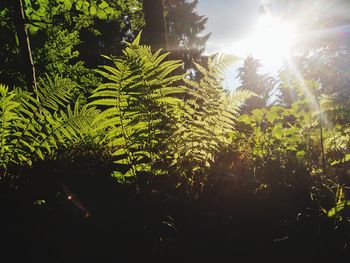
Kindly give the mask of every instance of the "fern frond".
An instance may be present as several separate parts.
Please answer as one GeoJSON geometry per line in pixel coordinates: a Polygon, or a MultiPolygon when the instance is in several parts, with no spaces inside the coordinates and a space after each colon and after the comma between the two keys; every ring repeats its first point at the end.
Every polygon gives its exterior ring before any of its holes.
{"type": "Polygon", "coordinates": [[[71,91],[76,85],[75,83],[67,79],[61,78],[57,76],[53,79],[46,75],[46,77],[40,79],[38,85],[36,93],[38,97],[39,102],[42,107],[56,111],[61,107],[65,107],[69,103],[71,99],[71,91]]]}
{"type": "Polygon", "coordinates": [[[185,93],[186,87],[174,87],[172,84],[182,79],[182,75],[172,74],[175,70],[181,66],[181,61],[165,60],[169,53],[163,53],[159,50],[152,54],[149,47],[139,45],[140,35],[138,35],[132,43],[128,44],[121,58],[106,58],[113,62],[114,66],[101,66],[97,72],[106,78],[106,82],[98,87],[92,94],[89,107],[96,106],[104,109],[95,119],[98,129],[105,131],[111,147],[116,149],[112,152],[118,164],[129,165],[130,169],[125,172],[123,176],[134,176],[141,171],[151,171],[155,163],[159,162],[160,154],[157,149],[162,148],[166,139],[159,136],[166,136],[167,132],[162,131],[172,120],[174,111],[182,101],[178,98],[185,93]]]}
{"type": "Polygon", "coordinates": [[[0,171],[5,170],[7,165],[11,160],[11,152],[14,151],[12,142],[21,134],[17,132],[23,127],[25,120],[19,113],[18,110],[21,104],[14,100],[16,95],[13,91],[9,91],[8,87],[0,84],[0,171]]]}
{"type": "Polygon", "coordinates": [[[179,119],[174,137],[171,141],[174,145],[169,147],[175,159],[170,163],[186,176],[192,178],[204,171],[210,164],[214,160],[214,156],[220,151],[220,147],[228,143],[228,134],[234,130],[234,125],[237,119],[240,107],[251,94],[247,92],[240,92],[228,94],[222,87],[222,82],[226,68],[236,61],[236,57],[228,55],[216,55],[208,58],[208,65],[206,68],[199,64],[195,64],[197,70],[201,73],[202,77],[197,81],[189,79],[184,79],[184,81],[189,88],[187,92],[188,98],[185,105],[181,106],[181,110],[177,115],[179,119]],[[191,164],[187,169],[183,169],[184,163],[191,164]]]}

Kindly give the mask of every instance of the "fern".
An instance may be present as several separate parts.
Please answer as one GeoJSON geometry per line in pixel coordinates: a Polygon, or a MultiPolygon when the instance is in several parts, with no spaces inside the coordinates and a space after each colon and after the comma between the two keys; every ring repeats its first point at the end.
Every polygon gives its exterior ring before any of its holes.
{"type": "Polygon", "coordinates": [[[19,135],[18,131],[21,129],[21,125],[25,120],[18,112],[18,108],[20,107],[20,103],[16,102],[14,99],[16,95],[14,91],[9,91],[8,88],[3,85],[0,85],[0,96],[1,94],[0,103],[0,164],[0,172],[4,174],[6,170],[7,164],[11,159],[11,153],[14,151],[13,146],[13,142],[19,135]]]}
{"type": "Polygon", "coordinates": [[[184,79],[190,89],[186,103],[182,108],[181,112],[178,116],[177,129],[169,147],[170,153],[173,157],[171,165],[180,173],[187,183],[191,185],[197,183],[202,184],[205,178],[201,178],[205,171],[213,162],[216,155],[220,150],[222,146],[228,143],[228,134],[234,130],[234,125],[239,112],[239,108],[252,94],[248,92],[242,91],[234,93],[227,93],[222,86],[223,75],[226,68],[233,63],[237,59],[235,57],[226,55],[216,55],[208,59],[208,67],[206,68],[198,64],[195,65],[202,76],[199,81],[184,79]]]}
{"type": "Polygon", "coordinates": [[[113,154],[116,164],[125,167],[124,171],[116,171],[115,176],[121,180],[127,177],[134,177],[143,172],[155,174],[164,172],[158,167],[158,163],[162,160],[161,155],[165,139],[169,130],[165,128],[172,117],[172,113],[177,106],[183,102],[177,96],[184,93],[185,87],[173,87],[174,83],[182,79],[183,75],[173,75],[174,71],[181,66],[180,61],[165,60],[169,53],[162,54],[160,50],[152,54],[149,47],[139,45],[140,35],[123,51],[123,58],[106,58],[113,62],[114,66],[103,66],[97,71],[106,79],[106,83],[102,84],[96,89],[91,97],[93,101],[88,105],[100,107],[104,109],[95,120],[100,130],[106,130],[109,141],[109,146],[114,149],[113,154]]]}
{"type": "Polygon", "coordinates": [[[98,110],[92,107],[82,106],[77,102],[73,108],[69,105],[71,101],[70,91],[75,87],[74,83],[68,80],[57,77],[52,79],[47,76],[41,80],[34,95],[22,90],[16,89],[11,91],[6,87],[0,85],[1,117],[0,115],[1,132],[0,136],[1,140],[0,153],[1,160],[0,165],[3,175],[8,173],[10,166],[32,165],[36,160],[40,159],[55,158],[59,148],[69,147],[71,145],[80,142],[88,137],[96,136],[96,142],[102,143],[104,139],[98,132],[93,125],[95,119],[99,112],[98,110]]]}
{"type": "Polygon", "coordinates": [[[177,75],[173,72],[182,65],[180,61],[166,60],[169,53],[156,52],[151,54],[150,47],[139,45],[140,35],[123,51],[123,56],[119,58],[104,57],[112,62],[113,66],[102,66],[96,71],[104,77],[105,82],[95,89],[87,105],[81,105],[79,101],[72,103],[71,91],[76,86],[71,81],[57,77],[52,79],[47,76],[40,80],[34,95],[19,89],[11,91],[0,85],[1,102],[0,143],[1,171],[8,171],[10,165],[31,165],[39,159],[56,158],[59,150],[68,148],[86,141],[109,148],[118,168],[114,175],[121,181],[129,177],[138,179],[145,174],[151,175],[166,174],[179,175],[191,183],[203,181],[200,176],[206,168],[210,166],[222,146],[228,143],[228,134],[233,131],[240,104],[251,95],[247,92],[227,93],[221,86],[224,69],[236,59],[230,56],[220,55],[209,58],[208,68],[197,65],[198,71],[204,76],[198,81],[186,80],[183,75],[177,75]],[[185,82],[186,86],[178,86],[181,81],[185,82]]]}

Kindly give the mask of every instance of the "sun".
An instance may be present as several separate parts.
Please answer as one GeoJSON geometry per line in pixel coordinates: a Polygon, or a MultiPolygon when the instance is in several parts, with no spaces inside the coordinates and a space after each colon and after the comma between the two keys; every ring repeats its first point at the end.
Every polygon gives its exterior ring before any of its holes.
{"type": "Polygon", "coordinates": [[[256,26],[254,35],[252,37],[252,54],[264,61],[271,61],[277,63],[281,63],[283,59],[289,56],[290,48],[295,44],[296,38],[296,30],[295,26],[291,23],[284,22],[277,18],[271,16],[265,15],[260,18],[256,26]]]}
{"type": "Polygon", "coordinates": [[[236,48],[246,55],[251,55],[260,60],[264,65],[273,67],[274,68],[282,66],[284,60],[289,57],[291,49],[295,44],[297,39],[297,30],[295,24],[281,20],[280,18],[269,15],[264,15],[259,18],[252,34],[247,38],[241,41],[235,45],[236,48]]]}

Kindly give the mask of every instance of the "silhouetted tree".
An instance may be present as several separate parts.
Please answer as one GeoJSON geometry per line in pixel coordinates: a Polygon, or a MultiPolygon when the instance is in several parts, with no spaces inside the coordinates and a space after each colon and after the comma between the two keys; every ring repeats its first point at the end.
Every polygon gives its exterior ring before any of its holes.
{"type": "Polygon", "coordinates": [[[167,49],[167,39],[165,23],[163,0],[144,0],[143,5],[145,20],[145,26],[143,38],[145,43],[151,46],[153,51],[160,49],[160,48],[167,49]]]}
{"type": "MultiPolygon", "coordinates": [[[[296,51],[292,60],[295,67],[303,78],[317,80],[321,85],[320,92],[333,98],[336,107],[339,114],[349,118],[350,96],[350,76],[348,68],[350,61],[350,34],[348,28],[350,21],[348,14],[350,13],[350,3],[346,0],[342,0],[330,2],[326,5],[324,1],[318,0],[306,0],[300,1],[284,0],[280,1],[276,0],[272,0],[269,4],[262,5],[260,9],[261,13],[269,13],[280,17],[287,20],[296,21],[300,23],[299,27],[302,35],[294,49],[296,51]],[[305,20],[305,10],[310,19],[305,20]]],[[[284,90],[287,96],[291,92],[284,90]]]]}
{"type": "Polygon", "coordinates": [[[192,60],[200,63],[202,54],[205,49],[205,45],[210,36],[210,33],[204,35],[200,35],[205,28],[208,18],[202,15],[199,15],[195,10],[199,0],[192,1],[180,0],[164,0],[165,13],[168,44],[169,50],[173,52],[175,58],[183,60],[185,68],[186,69],[192,68],[192,60]]]}
{"type": "Polygon", "coordinates": [[[246,112],[250,112],[255,109],[261,108],[267,106],[268,100],[274,83],[274,79],[267,75],[262,75],[257,72],[261,66],[260,61],[254,58],[251,55],[246,58],[242,67],[238,69],[238,76],[237,76],[241,83],[241,85],[238,89],[244,90],[248,90],[253,92],[257,95],[247,100],[244,107],[243,107],[242,111],[246,112]]]}

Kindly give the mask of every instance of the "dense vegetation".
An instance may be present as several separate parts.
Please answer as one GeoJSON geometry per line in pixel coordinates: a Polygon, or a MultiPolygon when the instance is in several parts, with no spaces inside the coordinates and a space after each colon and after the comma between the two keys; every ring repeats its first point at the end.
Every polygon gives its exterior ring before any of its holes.
{"type": "Polygon", "coordinates": [[[224,90],[222,83],[225,70],[239,59],[235,56],[219,54],[203,58],[203,46],[209,36],[197,37],[207,19],[192,12],[198,1],[165,1],[165,26],[172,28],[170,48],[179,50],[176,55],[160,50],[153,51],[150,46],[141,44],[142,34],[137,32],[144,26],[141,1],[34,1],[24,0],[26,24],[24,32],[31,40],[33,54],[29,62],[19,37],[21,26],[15,18],[17,6],[5,0],[0,5],[0,31],[3,44],[0,48],[1,67],[0,104],[0,231],[2,238],[2,258],[7,262],[103,262],[147,260],[222,260],[228,256],[233,260],[260,257],[295,257],[301,260],[329,257],[336,259],[349,257],[350,233],[350,154],[349,75],[343,71],[349,60],[349,48],[344,42],[339,49],[333,39],[298,53],[302,78],[287,68],[281,70],[278,77],[258,74],[260,62],[249,56],[238,73],[242,85],[235,92],[224,90]],[[328,67],[327,75],[317,71],[326,67],[331,59],[342,66],[333,69],[328,67]],[[332,52],[321,45],[337,48],[344,53],[332,52]],[[177,12],[184,14],[184,19],[177,21],[177,12]],[[194,24],[192,29],[185,24],[194,24]]]}

